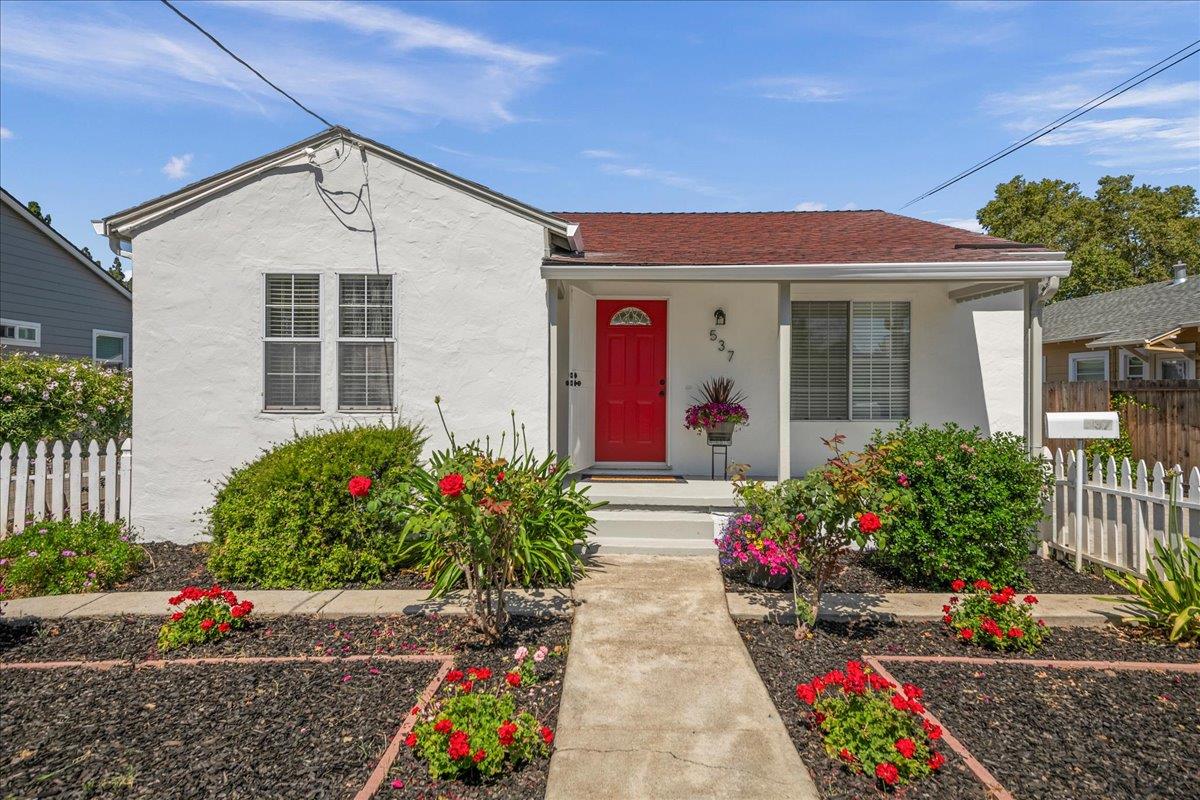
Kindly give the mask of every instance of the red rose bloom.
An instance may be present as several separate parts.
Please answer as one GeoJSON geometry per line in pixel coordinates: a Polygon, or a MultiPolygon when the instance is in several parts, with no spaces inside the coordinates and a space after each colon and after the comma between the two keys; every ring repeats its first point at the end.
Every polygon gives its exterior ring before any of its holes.
{"type": "Polygon", "coordinates": [[[540,734],[545,743],[548,745],[552,743],[554,739],[554,732],[550,728],[543,726],[540,730],[540,734]]]}
{"type": "Polygon", "coordinates": [[[476,764],[482,761],[486,758],[486,752],[481,748],[476,751],[473,756],[473,760],[476,764]]]}
{"type": "Polygon", "coordinates": [[[496,477],[496,482],[499,483],[504,481],[505,477],[505,473],[501,470],[496,477]]]}
{"type": "Polygon", "coordinates": [[[945,757],[940,753],[936,752],[928,759],[927,764],[932,770],[936,770],[943,766],[945,762],[945,757]]]}
{"type": "Polygon", "coordinates": [[[952,590],[956,592],[961,592],[965,588],[966,584],[965,580],[959,579],[955,579],[951,584],[952,590]]]}
{"type": "Polygon", "coordinates": [[[439,482],[439,488],[443,496],[452,497],[458,497],[462,493],[464,486],[464,480],[462,475],[458,473],[451,473],[443,477],[439,482]]]}
{"type": "Polygon", "coordinates": [[[439,733],[450,733],[453,729],[453,724],[450,719],[444,718],[437,721],[434,726],[434,730],[439,733]]]}
{"type": "Polygon", "coordinates": [[[371,477],[358,475],[360,476],[354,476],[348,481],[347,488],[352,497],[359,498],[365,497],[369,493],[372,483],[371,477]]]}
{"type": "Polygon", "coordinates": [[[213,619],[204,619],[200,624],[200,628],[205,631],[210,630],[214,626],[215,622],[213,619]]]}
{"type": "Polygon", "coordinates": [[[405,739],[405,743],[407,747],[411,748],[415,747],[418,742],[418,738],[416,732],[410,732],[405,739]]]}
{"type": "Polygon", "coordinates": [[[471,751],[467,734],[462,731],[456,731],[449,737],[447,752],[451,759],[456,760],[469,756],[471,751]]]}
{"type": "Polygon", "coordinates": [[[895,750],[908,759],[912,759],[916,751],[916,744],[911,738],[900,738],[894,744],[895,750]]]}
{"type": "Polygon", "coordinates": [[[176,622],[182,619],[184,615],[182,612],[176,612],[171,615],[171,620],[176,622]]]}
{"type": "Polygon", "coordinates": [[[517,687],[521,685],[521,675],[515,672],[508,672],[505,676],[505,680],[507,684],[513,687],[517,687]]]}
{"type": "Polygon", "coordinates": [[[514,742],[516,733],[518,732],[518,726],[507,720],[500,725],[497,731],[500,744],[505,747],[511,746],[514,742]]]}
{"type": "Polygon", "coordinates": [[[960,635],[963,639],[968,641],[972,639],[974,635],[974,631],[969,628],[965,628],[960,631],[960,635]]]}
{"type": "Polygon", "coordinates": [[[865,512],[860,515],[858,521],[860,531],[867,534],[873,533],[881,528],[881,522],[878,516],[872,512],[865,512]]]}
{"type": "Polygon", "coordinates": [[[897,766],[889,762],[878,763],[875,769],[875,775],[882,780],[888,785],[894,785],[897,781],[899,777],[897,766]]]}
{"type": "Polygon", "coordinates": [[[230,623],[226,622],[222,622],[217,626],[220,633],[227,633],[231,628],[230,623]]]}

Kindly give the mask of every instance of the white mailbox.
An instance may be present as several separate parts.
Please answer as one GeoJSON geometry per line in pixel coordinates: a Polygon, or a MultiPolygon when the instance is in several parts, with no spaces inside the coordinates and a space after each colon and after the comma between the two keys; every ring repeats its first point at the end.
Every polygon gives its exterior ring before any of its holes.
{"type": "Polygon", "coordinates": [[[1098,412],[1046,412],[1046,437],[1053,439],[1114,439],[1119,437],[1120,431],[1118,413],[1113,411],[1098,412]]]}

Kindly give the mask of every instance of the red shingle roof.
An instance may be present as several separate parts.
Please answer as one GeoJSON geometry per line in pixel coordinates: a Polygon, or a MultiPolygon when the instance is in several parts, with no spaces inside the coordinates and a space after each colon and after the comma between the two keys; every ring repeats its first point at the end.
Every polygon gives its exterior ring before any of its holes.
{"type": "Polygon", "coordinates": [[[652,213],[554,212],[558,216],[581,226],[585,254],[555,254],[547,263],[643,265],[888,263],[893,262],[940,262],[1017,260],[1044,249],[878,210],[865,211],[710,213],[652,213]]]}

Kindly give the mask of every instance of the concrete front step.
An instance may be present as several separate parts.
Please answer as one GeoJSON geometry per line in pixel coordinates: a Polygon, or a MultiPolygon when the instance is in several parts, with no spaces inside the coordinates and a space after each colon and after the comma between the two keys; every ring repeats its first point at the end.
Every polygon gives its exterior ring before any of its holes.
{"type": "Polygon", "coordinates": [[[696,511],[665,509],[643,509],[619,507],[605,507],[593,512],[596,535],[602,537],[673,539],[688,540],[712,540],[715,528],[713,515],[705,511],[696,511]]]}
{"type": "Polygon", "coordinates": [[[588,539],[588,555],[652,555],[675,556],[697,556],[712,557],[716,552],[716,547],[711,538],[706,540],[700,539],[658,538],[643,536],[626,537],[608,536],[593,536],[588,539]]]}
{"type": "Polygon", "coordinates": [[[731,510],[734,506],[732,484],[727,481],[689,480],[683,483],[669,483],[649,482],[645,483],[601,482],[586,483],[589,498],[598,501],[606,501],[610,507],[629,508],[663,508],[685,510],[731,510]]]}

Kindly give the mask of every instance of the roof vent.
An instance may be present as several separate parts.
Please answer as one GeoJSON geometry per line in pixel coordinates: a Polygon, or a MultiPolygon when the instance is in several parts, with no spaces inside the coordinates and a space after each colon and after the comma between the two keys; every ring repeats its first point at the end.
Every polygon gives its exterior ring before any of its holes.
{"type": "Polygon", "coordinates": [[[1188,277],[1187,272],[1187,265],[1181,261],[1173,266],[1174,274],[1172,285],[1179,285],[1185,283],[1188,277]]]}

